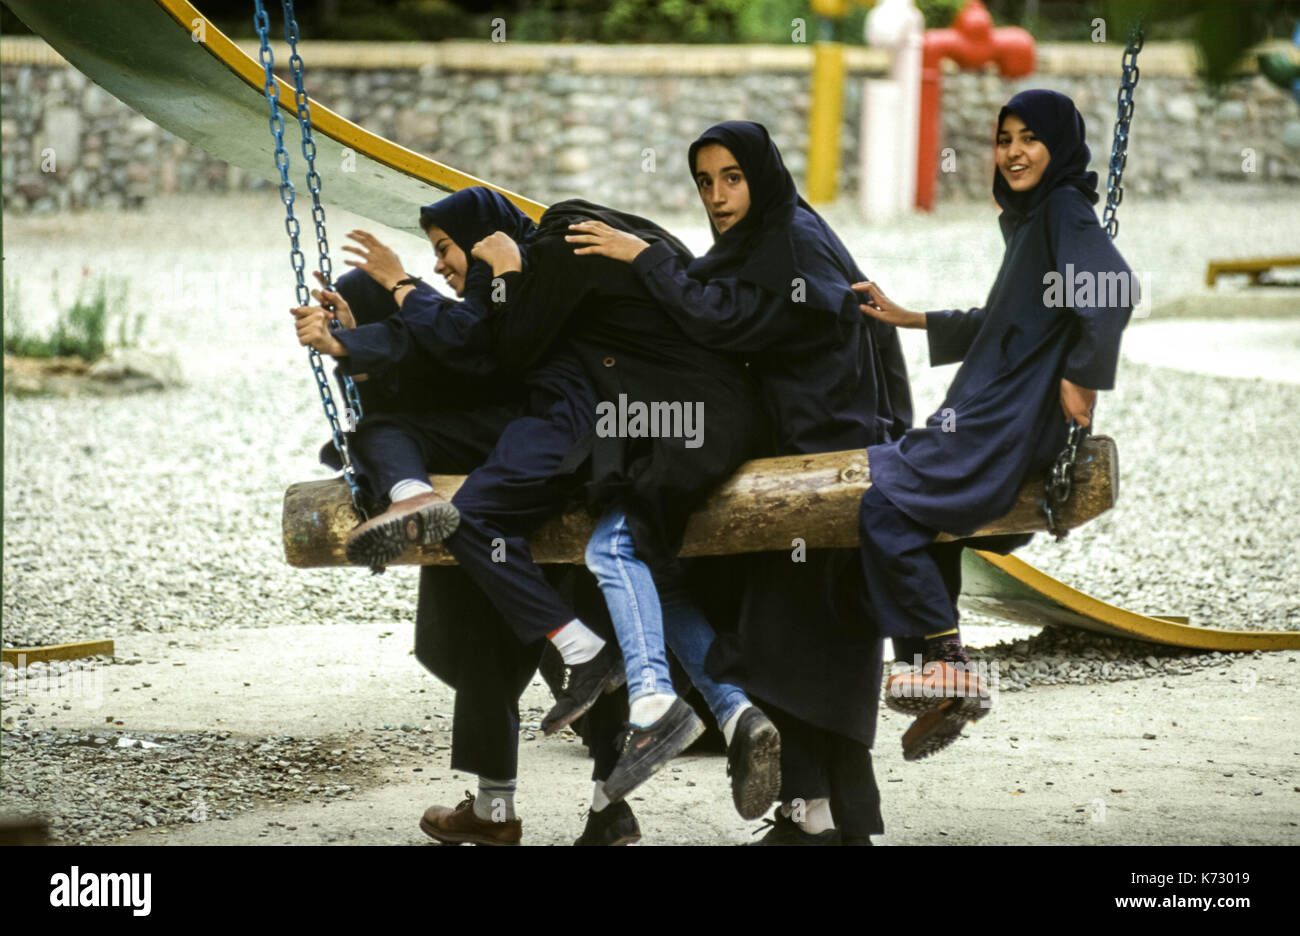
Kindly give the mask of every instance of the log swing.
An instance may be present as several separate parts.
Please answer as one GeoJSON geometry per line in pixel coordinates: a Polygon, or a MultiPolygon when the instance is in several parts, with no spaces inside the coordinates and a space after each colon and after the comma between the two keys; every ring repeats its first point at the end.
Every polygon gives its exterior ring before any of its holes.
{"type": "MultiPolygon", "coordinates": [[[[801,544],[807,548],[848,548],[858,545],[857,516],[859,500],[871,483],[866,451],[848,451],[757,459],[746,463],[689,519],[680,553],[683,557],[789,550],[801,544]]],[[[1089,429],[1072,424],[1067,445],[1044,478],[1026,480],[1011,511],[974,536],[1049,531],[1059,538],[1114,506],[1119,484],[1117,446],[1109,436],[1089,436],[1089,429]]],[[[283,501],[283,543],[288,564],[301,568],[347,565],[343,543],[361,515],[360,496],[344,432],[319,353],[309,348],[309,356],[335,446],[343,466],[338,478],[291,484],[283,501]]],[[[261,0],[254,1],[275,154],[300,305],[310,301],[298,236],[271,53],[267,17],[261,0]]],[[[1114,213],[1122,197],[1121,181],[1133,108],[1132,93],[1138,81],[1137,54],[1144,40],[1140,23],[1132,31],[1124,56],[1103,226],[1113,239],[1119,227],[1114,213]]],[[[314,170],[308,99],[304,89],[292,0],[282,0],[309,191],[312,195],[320,271],[326,283],[331,279],[319,177],[314,170]]],[[[581,508],[551,518],[528,539],[537,562],[580,564],[595,521],[581,508]]],[[[451,565],[455,561],[441,545],[412,547],[392,564],[451,565]]],[[[351,378],[344,378],[344,418],[349,432],[363,415],[351,378]]],[[[433,475],[429,481],[437,492],[450,499],[464,480],[463,476],[433,475]]]]}

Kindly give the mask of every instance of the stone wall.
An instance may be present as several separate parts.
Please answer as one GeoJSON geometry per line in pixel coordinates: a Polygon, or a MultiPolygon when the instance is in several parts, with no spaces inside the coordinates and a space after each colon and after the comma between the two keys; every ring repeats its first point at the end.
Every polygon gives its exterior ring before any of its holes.
{"type": "MultiPolygon", "coordinates": [[[[455,167],[545,202],[576,195],[641,211],[686,209],[694,199],[684,168],[685,147],[708,124],[733,117],[759,120],[771,129],[797,179],[806,164],[810,49],[765,47],[583,47],[459,42],[400,46],[400,54],[371,44],[317,44],[304,49],[313,98],[374,132],[455,167]]],[[[5,40],[2,69],[3,199],[6,212],[129,207],[157,194],[255,189],[269,184],[192,147],[139,116],[65,64],[38,40],[5,40]]],[[[1150,44],[1145,51],[1126,180],[1130,192],[1173,198],[1209,181],[1300,193],[1300,107],[1258,75],[1244,74],[1216,101],[1200,85],[1186,49],[1150,44]],[[1244,149],[1254,153],[1254,172],[1243,171],[1244,149]]],[[[992,123],[1004,100],[1025,87],[1051,87],[1073,96],[1087,120],[1096,169],[1105,177],[1119,75],[1118,47],[1040,46],[1038,73],[1021,81],[949,70],[944,79],[943,146],[952,148],[951,171],[940,174],[938,199],[989,197],[992,123]]],[[[877,50],[848,49],[841,194],[856,192],[862,79],[881,76],[887,61],[877,50]]]]}

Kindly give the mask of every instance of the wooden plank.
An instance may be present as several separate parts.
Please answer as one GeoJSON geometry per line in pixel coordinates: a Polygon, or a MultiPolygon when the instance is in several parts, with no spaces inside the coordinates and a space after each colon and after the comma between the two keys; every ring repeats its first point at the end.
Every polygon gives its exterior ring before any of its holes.
{"type": "Polygon", "coordinates": [[[1288,256],[1286,257],[1252,258],[1232,260],[1216,260],[1208,262],[1205,281],[1207,286],[1213,286],[1220,275],[1245,273],[1250,275],[1251,285],[1258,285],[1262,274],[1276,267],[1300,266],[1300,256],[1288,256]]]}
{"type": "Polygon", "coordinates": [[[40,647],[18,648],[3,648],[2,653],[2,661],[13,666],[58,660],[77,659],[101,655],[114,656],[114,640],[90,640],[40,647]]]}
{"type": "MultiPolygon", "coordinates": [[[[858,503],[871,482],[864,450],[754,460],[747,463],[690,518],[680,553],[683,557],[792,549],[797,537],[809,548],[856,547],[858,503]]],[[[301,568],[345,565],[344,540],[357,521],[343,481],[336,479],[293,484],[286,493],[283,506],[284,549],[288,564],[301,568]]],[[[1118,492],[1118,456],[1114,441],[1105,435],[1086,439],[1076,471],[1074,494],[1061,513],[1066,528],[1078,527],[1112,507],[1118,492]]],[[[537,562],[580,564],[595,521],[584,509],[566,511],[542,526],[528,541],[537,562]]],[[[1044,488],[1040,479],[1026,482],[1012,511],[975,535],[1045,531],[1046,527],[1040,504],[1044,488]]],[[[412,548],[397,563],[452,565],[455,560],[440,546],[412,548]]],[[[463,477],[434,475],[429,479],[436,491],[450,498],[463,482],[463,477]]]]}

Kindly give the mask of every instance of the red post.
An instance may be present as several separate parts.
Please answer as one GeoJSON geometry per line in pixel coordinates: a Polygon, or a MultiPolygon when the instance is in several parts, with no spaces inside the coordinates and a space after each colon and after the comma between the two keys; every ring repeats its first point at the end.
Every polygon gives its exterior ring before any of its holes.
{"type": "Polygon", "coordinates": [[[1018,27],[994,28],[991,16],[980,0],[970,0],[953,21],[952,28],[925,31],[923,41],[917,162],[916,207],[932,211],[939,149],[941,102],[941,62],[949,57],[964,69],[980,68],[991,62],[996,62],[1003,77],[1021,77],[1032,72],[1035,65],[1035,45],[1031,34],[1018,27]]]}

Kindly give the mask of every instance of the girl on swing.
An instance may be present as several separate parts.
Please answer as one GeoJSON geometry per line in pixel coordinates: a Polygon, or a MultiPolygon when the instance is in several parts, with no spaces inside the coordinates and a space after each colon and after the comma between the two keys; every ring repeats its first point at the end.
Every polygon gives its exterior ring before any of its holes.
{"type": "MultiPolygon", "coordinates": [[[[839,238],[803,200],[765,128],[753,122],[733,121],[713,126],[689,147],[690,170],[715,236],[710,252],[690,263],[663,247],[596,221],[575,223],[568,238],[579,254],[598,254],[627,262],[680,328],[701,345],[743,356],[759,382],[763,407],[773,427],[762,455],[813,453],[862,448],[900,436],[911,422],[910,390],[896,332],[891,326],[863,316],[851,284],[864,278],[839,238]]],[[[881,679],[881,642],[866,613],[859,560],[854,550],[802,550],[795,544],[794,552],[757,554],[697,564],[701,596],[722,591],[733,581],[742,595],[738,620],[726,614],[726,600],[709,609],[719,633],[707,655],[710,675],[743,687],[775,723],[782,740],[780,809],[761,845],[867,844],[883,827],[869,749],[874,738],[881,679]]]]}
{"type": "MultiPolygon", "coordinates": [[[[1121,333],[1138,298],[1107,286],[1133,280],[1127,265],[1101,227],[1092,206],[1099,200],[1082,118],[1069,98],[1051,90],[1028,90],[1013,97],[1000,112],[996,128],[993,194],[1002,209],[999,222],[1007,249],[983,308],[917,313],[897,305],[872,281],[854,286],[869,298],[862,311],[896,327],[926,328],[932,365],[962,362],[938,412],[899,440],[868,448],[872,485],[861,501],[860,522],[863,568],[876,621],[884,634],[920,652],[922,671],[894,675],[885,688],[888,706],[918,716],[902,739],[906,759],[927,756],[955,741],[966,722],[984,716],[991,704],[989,687],[969,669],[956,624],[962,543],[934,544],[939,531],[967,536],[1010,509],[1023,482],[1048,467],[1066,442],[1069,420],[1088,427],[1097,392],[1114,387],[1121,333]],[[1061,282],[1073,284],[1072,308],[1061,301],[1061,282]]],[[[1006,553],[1029,540],[1024,536],[965,543],[1006,553]]]]}

